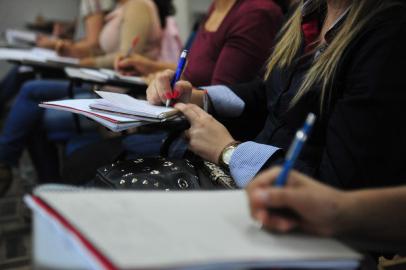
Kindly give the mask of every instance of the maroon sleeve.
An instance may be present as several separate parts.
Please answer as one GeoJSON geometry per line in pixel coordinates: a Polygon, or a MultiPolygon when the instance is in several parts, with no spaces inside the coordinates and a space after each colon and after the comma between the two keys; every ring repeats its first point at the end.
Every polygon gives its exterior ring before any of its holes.
{"type": "Polygon", "coordinates": [[[282,13],[278,8],[266,9],[262,9],[256,8],[255,10],[243,11],[237,13],[232,20],[229,20],[230,30],[226,34],[225,42],[216,64],[212,78],[211,84],[223,84],[227,85],[249,81],[257,75],[258,71],[262,69],[270,54],[274,39],[280,27],[282,20],[282,13]]]}

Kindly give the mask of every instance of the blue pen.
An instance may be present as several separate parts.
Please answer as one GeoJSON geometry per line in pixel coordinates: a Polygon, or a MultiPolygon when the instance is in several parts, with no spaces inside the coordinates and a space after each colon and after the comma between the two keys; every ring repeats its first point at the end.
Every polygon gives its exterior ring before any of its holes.
{"type": "Polygon", "coordinates": [[[308,116],[302,129],[298,130],[295,136],[295,138],[287,153],[285,162],[283,168],[281,172],[276,180],[275,185],[277,187],[281,187],[285,186],[290,170],[292,169],[305,143],[311,131],[317,117],[312,112],[308,116]]]}
{"type": "MultiPolygon", "coordinates": [[[[180,57],[175,75],[172,80],[170,85],[171,87],[172,90],[177,82],[180,80],[181,76],[186,65],[188,53],[188,50],[183,50],[180,57]]],[[[169,107],[171,102],[171,99],[167,99],[166,103],[166,107],[169,107]]]]}

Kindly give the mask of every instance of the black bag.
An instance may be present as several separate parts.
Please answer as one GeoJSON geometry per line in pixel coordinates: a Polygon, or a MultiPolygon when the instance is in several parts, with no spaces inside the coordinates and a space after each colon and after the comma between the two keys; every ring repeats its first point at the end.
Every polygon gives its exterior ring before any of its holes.
{"type": "Polygon", "coordinates": [[[230,176],[215,164],[197,159],[174,159],[162,157],[150,157],[148,158],[141,158],[133,160],[119,160],[111,164],[99,168],[92,186],[103,188],[109,188],[121,190],[129,189],[132,190],[163,190],[167,191],[176,190],[192,190],[235,189],[236,185],[230,176]]]}
{"type": "Polygon", "coordinates": [[[140,158],[133,160],[124,160],[125,152],[114,162],[98,169],[96,177],[90,186],[118,189],[151,190],[194,190],[201,189],[205,190],[222,189],[236,189],[235,183],[228,173],[218,166],[212,163],[205,161],[191,153],[187,153],[184,159],[167,158],[171,144],[176,139],[189,127],[189,123],[183,121],[182,125],[178,123],[174,126],[169,126],[171,131],[166,139],[161,146],[161,156],[157,157],[140,158]]]}

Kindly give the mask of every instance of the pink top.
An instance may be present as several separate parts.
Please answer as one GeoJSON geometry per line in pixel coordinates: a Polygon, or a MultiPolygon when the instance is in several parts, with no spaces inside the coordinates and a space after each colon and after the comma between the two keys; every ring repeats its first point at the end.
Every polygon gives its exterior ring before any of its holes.
{"type": "Polygon", "coordinates": [[[125,4],[119,5],[110,13],[105,18],[106,23],[102,30],[99,40],[100,47],[106,55],[96,59],[98,66],[112,66],[116,53],[126,54],[131,45],[134,38],[138,36],[140,40],[135,48],[135,52],[153,59],[157,59],[160,55],[161,51],[162,31],[157,7],[152,0],[128,0],[125,4]]]}

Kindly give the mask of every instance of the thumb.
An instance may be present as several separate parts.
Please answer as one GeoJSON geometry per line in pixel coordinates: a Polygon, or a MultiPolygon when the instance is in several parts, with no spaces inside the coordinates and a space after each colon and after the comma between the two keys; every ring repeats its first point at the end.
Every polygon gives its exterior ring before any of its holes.
{"type": "Polygon", "coordinates": [[[191,83],[187,81],[179,81],[175,84],[173,92],[176,97],[176,98],[184,103],[189,103],[190,101],[190,97],[192,92],[192,88],[193,88],[191,83]]]}

